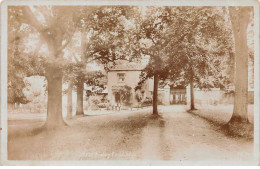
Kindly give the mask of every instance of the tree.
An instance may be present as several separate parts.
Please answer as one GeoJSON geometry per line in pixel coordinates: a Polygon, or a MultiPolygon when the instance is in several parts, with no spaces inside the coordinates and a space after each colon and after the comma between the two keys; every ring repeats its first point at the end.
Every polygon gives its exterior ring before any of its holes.
{"type": "Polygon", "coordinates": [[[101,7],[94,11],[89,17],[84,20],[82,24],[81,41],[81,56],[80,60],[76,58],[78,65],[80,68],[77,75],[77,110],[76,114],[78,115],[83,114],[83,100],[84,74],[83,72],[87,73],[86,69],[86,65],[90,63],[97,62],[95,63],[103,64],[106,69],[107,65],[112,62],[123,59],[128,59],[135,54],[134,53],[133,46],[130,45],[135,42],[129,43],[130,39],[129,38],[130,33],[133,28],[132,28],[124,24],[127,22],[132,22],[129,18],[133,12],[132,7],[123,7],[119,6],[115,7],[106,7],[101,7]],[[127,43],[123,40],[128,40],[128,43],[127,43]]]}
{"type": "Polygon", "coordinates": [[[141,84],[145,79],[153,77],[154,82],[153,95],[153,115],[158,115],[157,103],[158,97],[158,93],[159,79],[163,80],[167,78],[167,71],[166,67],[167,63],[165,58],[166,56],[164,48],[166,47],[170,40],[169,35],[167,38],[167,33],[169,26],[172,22],[173,17],[171,14],[171,9],[168,7],[163,7],[157,8],[151,7],[147,7],[147,12],[146,16],[143,20],[140,27],[140,36],[139,38],[140,42],[140,46],[142,54],[150,56],[149,62],[141,75],[141,84]]]}
{"type": "Polygon", "coordinates": [[[73,110],[72,103],[72,98],[73,90],[73,86],[71,82],[70,81],[68,85],[67,96],[67,119],[71,119],[72,117],[72,108],[73,110]]]}
{"type": "Polygon", "coordinates": [[[232,29],[235,42],[235,93],[234,108],[232,117],[229,122],[230,123],[238,122],[247,123],[248,121],[247,115],[248,97],[248,55],[247,34],[247,30],[250,19],[253,9],[252,7],[231,7],[227,8],[229,9],[230,18],[232,25],[232,29]]]}
{"type": "MultiPolygon", "coordinates": [[[[127,16],[129,16],[132,9],[131,7],[120,7],[122,6],[115,7],[106,7],[101,7],[96,10],[88,17],[84,19],[82,24],[81,49],[81,58],[79,62],[81,62],[81,69],[83,72],[86,68],[86,64],[93,62],[104,64],[105,68],[109,62],[113,62],[120,59],[124,59],[129,56],[126,55],[126,46],[123,42],[124,38],[128,31],[125,28],[127,27],[123,24],[127,21],[127,16]]],[[[81,80],[84,75],[79,72],[77,80],[77,114],[83,114],[83,81],[81,80]]]]}
{"type": "Polygon", "coordinates": [[[173,51],[167,62],[169,66],[168,70],[177,68],[171,66],[177,62],[182,65],[178,67],[181,71],[177,74],[173,71],[174,79],[180,78],[183,79],[182,84],[190,84],[190,92],[191,96],[190,109],[195,110],[194,95],[194,83],[197,87],[204,88],[218,87],[221,86],[221,75],[222,71],[221,69],[223,65],[221,60],[229,54],[230,46],[230,39],[229,32],[223,28],[225,24],[225,21],[222,17],[221,13],[222,9],[215,7],[177,7],[172,11],[177,18],[174,22],[172,32],[173,36],[181,37],[181,39],[175,38],[168,43],[168,49],[173,51]],[[177,60],[181,59],[181,61],[177,60]]]}
{"type": "MultiPolygon", "coordinates": [[[[62,69],[63,65],[63,50],[69,43],[80,19],[76,17],[76,13],[78,12],[77,8],[66,7],[56,6],[49,7],[45,6],[37,6],[31,7],[25,6],[21,6],[16,8],[19,12],[19,21],[24,24],[30,27],[38,37],[41,44],[46,44],[48,49],[48,53],[46,56],[44,61],[42,62],[44,66],[44,76],[46,77],[48,86],[47,87],[48,94],[47,111],[47,120],[45,126],[52,128],[61,125],[65,124],[62,117],[62,83],[63,73],[62,69]]],[[[38,56],[36,52],[34,57],[38,56]]]]}
{"type": "Polygon", "coordinates": [[[149,46],[145,45],[146,50],[142,49],[142,52],[150,56],[150,61],[145,70],[145,76],[148,77],[154,76],[153,113],[157,115],[157,97],[158,79],[164,80],[170,78],[173,84],[181,83],[184,85],[190,84],[191,96],[191,110],[195,109],[194,98],[194,83],[200,88],[220,86],[221,59],[228,54],[230,48],[229,44],[230,40],[227,29],[222,28],[225,22],[221,15],[221,8],[211,7],[167,7],[165,8],[151,8],[150,13],[143,23],[142,29],[143,39],[150,39],[149,46]],[[177,79],[182,79],[182,83],[181,81],[177,79]]]}
{"type": "Polygon", "coordinates": [[[10,44],[8,52],[8,64],[9,62],[8,71],[11,73],[8,73],[8,104],[12,105],[13,109],[14,108],[16,103],[20,104],[25,104],[29,102],[29,101],[24,94],[23,89],[27,86],[25,82],[23,80],[24,75],[25,77],[26,71],[24,68],[22,69],[17,69],[21,71],[20,72],[14,71],[19,67],[21,68],[22,66],[22,62],[20,62],[21,60],[25,61],[26,58],[22,57],[20,57],[22,59],[18,61],[17,58],[18,57],[19,57],[19,50],[18,48],[20,41],[18,37],[15,41],[14,39],[14,44],[12,45],[10,44]]]}
{"type": "Polygon", "coordinates": [[[24,95],[24,90],[28,85],[24,80],[25,77],[34,75],[38,75],[43,74],[43,66],[39,61],[42,59],[33,57],[33,54],[39,49],[39,45],[36,46],[35,50],[32,51],[32,53],[28,52],[28,49],[25,44],[32,39],[27,35],[32,31],[29,27],[25,27],[21,22],[19,16],[22,14],[18,7],[12,7],[7,11],[9,12],[8,17],[8,103],[14,107],[15,103],[20,104],[27,104],[30,100],[24,95]]]}

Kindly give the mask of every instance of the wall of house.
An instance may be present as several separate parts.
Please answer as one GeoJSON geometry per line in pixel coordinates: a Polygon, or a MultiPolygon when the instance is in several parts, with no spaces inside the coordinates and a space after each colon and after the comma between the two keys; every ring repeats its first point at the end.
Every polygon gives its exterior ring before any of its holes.
{"type": "Polygon", "coordinates": [[[143,89],[145,93],[145,97],[144,100],[146,97],[150,98],[148,97],[152,97],[153,89],[153,78],[149,79],[147,79],[144,84],[143,89]]]}
{"type": "Polygon", "coordinates": [[[133,106],[136,105],[138,105],[138,101],[136,99],[134,93],[135,95],[135,90],[134,90],[139,81],[139,78],[141,71],[109,71],[108,74],[108,100],[110,100],[110,103],[115,104],[115,98],[112,89],[113,86],[122,86],[126,85],[131,87],[132,92],[131,100],[133,104],[133,106]],[[123,82],[119,82],[118,76],[117,73],[125,73],[125,81],[123,82]]]}
{"type": "Polygon", "coordinates": [[[170,88],[167,84],[164,88],[159,88],[158,91],[158,103],[164,105],[169,105],[170,103],[170,88]]]}
{"type": "MultiPolygon", "coordinates": [[[[107,77],[108,75],[108,99],[112,105],[116,103],[115,101],[115,97],[113,93],[113,86],[122,86],[126,85],[131,87],[132,89],[132,95],[131,100],[133,108],[134,107],[139,105],[139,104],[136,98],[135,88],[137,85],[140,79],[139,78],[141,71],[109,71],[107,77]],[[117,74],[119,73],[125,73],[125,80],[124,82],[120,82],[117,74]]],[[[168,85],[167,87],[158,89],[158,100],[161,104],[165,105],[169,105],[170,103],[170,88],[168,85]]],[[[146,97],[150,98],[148,97],[152,98],[153,90],[153,78],[152,78],[145,81],[142,88],[142,91],[144,91],[144,100],[146,97]]]]}

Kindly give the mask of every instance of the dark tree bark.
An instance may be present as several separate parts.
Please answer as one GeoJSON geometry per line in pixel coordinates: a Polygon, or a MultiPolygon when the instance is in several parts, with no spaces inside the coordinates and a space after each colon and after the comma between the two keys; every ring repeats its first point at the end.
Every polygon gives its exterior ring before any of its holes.
{"type": "Polygon", "coordinates": [[[80,81],[79,81],[77,85],[77,106],[76,115],[84,115],[83,106],[83,99],[84,83],[80,81]]]}
{"type": "Polygon", "coordinates": [[[154,81],[153,96],[153,115],[158,115],[157,103],[158,101],[158,90],[159,78],[158,74],[155,73],[154,76],[154,81]]]}
{"type": "Polygon", "coordinates": [[[70,82],[68,87],[67,96],[67,119],[71,119],[72,117],[72,96],[73,86],[71,82],[70,82]]]}
{"type": "Polygon", "coordinates": [[[65,125],[65,123],[62,116],[62,79],[63,75],[62,74],[62,70],[56,67],[58,66],[54,65],[50,65],[45,69],[46,71],[46,77],[48,85],[48,93],[47,112],[47,118],[45,126],[48,128],[54,128],[58,126],[65,125]]]}
{"type": "Polygon", "coordinates": [[[194,95],[194,87],[193,76],[191,76],[190,81],[190,93],[191,101],[190,106],[190,110],[195,110],[194,95]]]}

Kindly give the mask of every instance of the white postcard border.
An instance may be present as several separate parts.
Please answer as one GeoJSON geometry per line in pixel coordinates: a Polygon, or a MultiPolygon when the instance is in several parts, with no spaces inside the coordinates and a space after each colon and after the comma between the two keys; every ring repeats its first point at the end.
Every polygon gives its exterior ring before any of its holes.
{"type": "Polygon", "coordinates": [[[149,0],[131,1],[127,0],[121,1],[117,0],[97,1],[92,1],[88,0],[84,1],[73,1],[39,0],[35,1],[29,0],[21,0],[17,1],[9,0],[1,2],[1,69],[0,83],[1,91],[1,102],[0,106],[1,112],[0,125],[2,129],[0,133],[0,144],[1,160],[0,164],[5,165],[101,165],[99,166],[108,165],[259,165],[259,139],[260,141],[259,132],[259,107],[260,103],[259,96],[259,56],[259,2],[256,0],[244,1],[246,0],[160,0],[149,0]],[[121,160],[115,161],[98,160],[94,161],[21,161],[7,160],[7,43],[7,7],[13,5],[19,5],[17,6],[26,5],[73,5],[71,6],[79,5],[103,5],[101,6],[110,5],[124,5],[159,6],[254,6],[254,57],[255,61],[254,66],[254,134],[254,159],[251,161],[151,161],[147,160],[139,161],[140,160],[132,161],[125,161],[121,160]]]}

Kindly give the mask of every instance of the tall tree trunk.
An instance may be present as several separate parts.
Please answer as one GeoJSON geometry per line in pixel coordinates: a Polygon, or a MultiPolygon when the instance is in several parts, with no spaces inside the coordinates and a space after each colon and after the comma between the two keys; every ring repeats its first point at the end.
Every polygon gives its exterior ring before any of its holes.
{"type": "Polygon", "coordinates": [[[72,95],[73,87],[72,82],[69,82],[67,94],[67,119],[71,119],[72,117],[72,95]]]}
{"type": "Polygon", "coordinates": [[[84,115],[83,106],[83,96],[84,86],[83,82],[79,81],[77,85],[77,106],[76,115],[84,115]]]}
{"type": "MultiPolygon", "coordinates": [[[[77,93],[77,102],[76,115],[84,115],[83,104],[83,96],[84,88],[84,84],[82,80],[83,75],[84,76],[81,71],[78,75],[77,93]]],[[[81,60],[80,62],[83,64],[81,68],[82,70],[86,69],[86,61],[85,57],[86,41],[86,32],[84,27],[83,30],[81,32],[81,60]]],[[[79,63],[79,61],[77,62],[79,63]]]]}
{"type": "Polygon", "coordinates": [[[236,121],[243,122],[247,122],[248,120],[247,116],[248,100],[248,57],[247,34],[247,29],[249,21],[250,15],[250,8],[246,7],[237,7],[240,9],[236,10],[235,7],[229,7],[229,11],[232,24],[232,28],[234,36],[235,42],[235,92],[234,105],[233,114],[231,119],[230,122],[236,121]]]}
{"type": "Polygon", "coordinates": [[[47,110],[47,114],[46,127],[50,128],[54,128],[61,125],[64,125],[65,123],[62,116],[62,79],[63,75],[62,74],[62,70],[53,65],[54,66],[47,66],[49,67],[45,69],[46,71],[46,77],[48,85],[48,95],[47,110]]]}
{"type": "Polygon", "coordinates": [[[158,89],[159,79],[158,74],[155,73],[154,76],[154,81],[153,96],[153,115],[158,115],[157,103],[158,101],[158,89]]]}
{"type": "Polygon", "coordinates": [[[190,110],[195,110],[194,95],[194,87],[193,76],[191,76],[190,81],[190,93],[191,101],[190,106],[190,110]]]}

